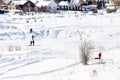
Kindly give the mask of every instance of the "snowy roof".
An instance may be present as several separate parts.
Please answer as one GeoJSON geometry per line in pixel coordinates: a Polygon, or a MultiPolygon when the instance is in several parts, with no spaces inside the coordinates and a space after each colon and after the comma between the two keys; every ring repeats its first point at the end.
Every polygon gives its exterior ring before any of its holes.
{"type": "Polygon", "coordinates": [[[75,4],[78,3],[79,3],[80,0],[72,0],[71,2],[75,4]]]}
{"type": "MultiPolygon", "coordinates": [[[[13,3],[16,4],[22,5],[26,3],[28,1],[26,0],[12,0],[13,3]]],[[[34,3],[35,4],[37,4],[35,3],[39,0],[28,0],[34,3]]]]}
{"type": "Polygon", "coordinates": [[[58,5],[53,1],[55,0],[50,0],[52,1],[39,1],[36,5],[36,6],[41,7],[42,6],[46,6],[50,5],[50,4],[54,6],[54,5],[58,5]]]}
{"type": "Polygon", "coordinates": [[[23,4],[27,2],[25,1],[13,1],[14,4],[24,5],[23,4]]]}
{"type": "Polygon", "coordinates": [[[68,7],[68,4],[69,6],[68,1],[61,1],[58,5],[64,6],[67,5],[68,7]]]}
{"type": "Polygon", "coordinates": [[[37,2],[36,6],[41,7],[41,6],[45,6],[49,5],[50,1],[42,1],[38,3],[37,2]]]}
{"type": "Polygon", "coordinates": [[[37,0],[29,0],[35,4],[39,1],[37,0]]]}
{"type": "Polygon", "coordinates": [[[71,0],[70,4],[77,4],[81,1],[78,0],[71,0]]]}

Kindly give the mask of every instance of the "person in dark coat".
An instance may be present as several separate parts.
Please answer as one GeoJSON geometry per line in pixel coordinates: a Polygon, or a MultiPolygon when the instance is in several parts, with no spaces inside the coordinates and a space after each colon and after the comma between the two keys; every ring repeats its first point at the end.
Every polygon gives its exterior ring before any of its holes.
{"type": "Polygon", "coordinates": [[[32,27],[30,30],[30,46],[34,45],[32,46],[34,46],[35,42],[33,32],[32,27]]]}
{"type": "Polygon", "coordinates": [[[34,35],[32,35],[32,43],[33,47],[35,43],[34,39],[34,35]]]}
{"type": "Polygon", "coordinates": [[[30,33],[32,33],[32,27],[30,30],[30,33]]]}

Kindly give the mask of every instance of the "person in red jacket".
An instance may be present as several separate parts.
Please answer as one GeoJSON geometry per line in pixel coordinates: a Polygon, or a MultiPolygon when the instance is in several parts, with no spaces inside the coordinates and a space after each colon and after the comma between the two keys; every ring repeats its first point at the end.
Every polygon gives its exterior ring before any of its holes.
{"type": "Polygon", "coordinates": [[[94,58],[97,59],[101,59],[102,55],[101,51],[100,53],[99,51],[98,57],[94,58]]]}
{"type": "Polygon", "coordinates": [[[99,59],[101,59],[102,55],[100,51],[98,55],[99,59]]]}

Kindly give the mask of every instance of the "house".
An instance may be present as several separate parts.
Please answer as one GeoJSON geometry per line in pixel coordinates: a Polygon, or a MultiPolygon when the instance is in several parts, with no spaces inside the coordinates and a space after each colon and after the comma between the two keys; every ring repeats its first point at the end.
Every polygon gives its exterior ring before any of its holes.
{"type": "Polygon", "coordinates": [[[39,9],[39,11],[46,11],[53,10],[57,10],[57,5],[54,0],[43,0],[39,1],[36,5],[39,9]]]}
{"type": "Polygon", "coordinates": [[[9,2],[7,8],[8,6],[8,10],[22,10],[24,12],[31,12],[36,10],[34,10],[35,6],[35,3],[29,0],[25,1],[26,0],[18,1],[13,1],[15,0],[9,2]]]}
{"type": "Polygon", "coordinates": [[[60,1],[58,5],[59,7],[59,9],[66,10],[80,10],[78,9],[80,5],[80,0],[71,0],[70,2],[65,0],[66,1],[60,1]]]}
{"type": "Polygon", "coordinates": [[[7,10],[16,10],[16,4],[12,1],[10,1],[7,5],[7,10]]]}
{"type": "Polygon", "coordinates": [[[27,2],[25,1],[14,1],[14,2],[16,5],[16,9],[21,10],[23,10],[23,5],[27,2]]]}
{"type": "Polygon", "coordinates": [[[31,1],[30,0],[28,1],[21,6],[22,10],[25,12],[30,12],[35,11],[34,8],[35,8],[35,4],[31,1]]]}
{"type": "Polygon", "coordinates": [[[61,9],[65,10],[68,10],[69,9],[69,5],[68,1],[60,1],[58,4],[59,8],[57,9],[63,10],[61,9]]]}
{"type": "Polygon", "coordinates": [[[70,5],[71,6],[75,7],[74,6],[76,5],[79,6],[80,4],[80,0],[71,0],[70,5]]]}

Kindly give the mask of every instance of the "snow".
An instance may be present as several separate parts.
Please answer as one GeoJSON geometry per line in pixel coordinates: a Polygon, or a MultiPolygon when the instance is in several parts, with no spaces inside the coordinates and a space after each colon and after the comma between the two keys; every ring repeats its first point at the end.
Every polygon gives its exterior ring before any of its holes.
{"type": "Polygon", "coordinates": [[[59,13],[54,14],[50,13],[43,13],[32,15],[10,15],[6,14],[4,15],[0,15],[0,70],[0,80],[55,80],[120,80],[120,60],[119,62],[120,56],[119,57],[120,47],[120,25],[119,23],[120,13],[115,13],[107,14],[104,10],[104,14],[84,13],[79,12],[75,11],[62,11],[59,13]],[[85,40],[90,41],[91,41],[95,47],[88,65],[82,65],[79,55],[79,49],[80,43],[85,40]],[[30,38],[29,29],[31,28],[33,29],[33,33],[35,36],[35,46],[28,46],[30,43],[30,38]],[[101,53],[102,51],[102,60],[100,61],[98,60],[94,60],[94,59],[100,51],[101,53]],[[28,23],[26,22],[29,21],[28,23]]]}

